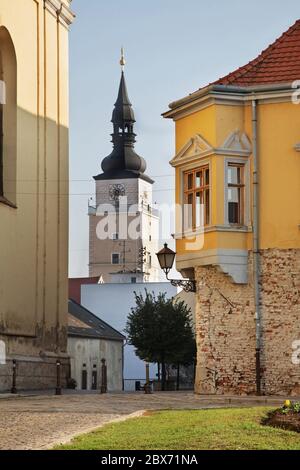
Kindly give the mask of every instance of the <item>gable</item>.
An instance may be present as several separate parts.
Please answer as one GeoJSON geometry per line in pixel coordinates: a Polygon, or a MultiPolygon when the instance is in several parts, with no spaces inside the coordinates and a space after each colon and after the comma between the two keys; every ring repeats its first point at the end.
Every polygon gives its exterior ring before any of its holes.
{"type": "Polygon", "coordinates": [[[212,153],[213,147],[199,134],[194,135],[180,150],[170,162],[171,166],[175,166],[182,163],[191,161],[196,158],[204,156],[212,153]]]}
{"type": "Polygon", "coordinates": [[[175,167],[184,163],[188,163],[203,157],[214,154],[228,156],[250,156],[252,146],[247,134],[236,129],[227,136],[221,147],[215,148],[199,134],[194,136],[184,145],[170,162],[171,165],[175,167]]]}
{"type": "Polygon", "coordinates": [[[238,130],[235,130],[226,138],[223,144],[219,150],[218,148],[218,152],[223,151],[221,150],[226,150],[226,152],[237,153],[235,152],[242,153],[251,153],[251,144],[249,139],[245,133],[238,130]]]}

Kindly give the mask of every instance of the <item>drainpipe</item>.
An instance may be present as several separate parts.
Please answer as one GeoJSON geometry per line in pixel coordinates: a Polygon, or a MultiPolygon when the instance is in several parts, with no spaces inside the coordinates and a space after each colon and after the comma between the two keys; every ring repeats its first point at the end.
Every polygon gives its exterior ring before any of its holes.
{"type": "Polygon", "coordinates": [[[255,308],[256,341],[256,394],[261,396],[261,321],[260,298],[260,287],[259,280],[260,282],[259,243],[259,186],[258,188],[259,180],[258,173],[259,169],[258,164],[257,126],[257,101],[252,98],[252,129],[253,151],[253,272],[254,286],[255,308]]]}

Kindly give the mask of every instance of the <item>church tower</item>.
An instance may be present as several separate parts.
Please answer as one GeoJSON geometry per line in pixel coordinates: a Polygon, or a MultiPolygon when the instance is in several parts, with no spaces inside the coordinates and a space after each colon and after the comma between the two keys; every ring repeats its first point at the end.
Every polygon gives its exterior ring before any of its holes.
{"type": "Polygon", "coordinates": [[[158,250],[158,239],[159,223],[158,212],[152,207],[152,186],[154,181],[146,175],[146,161],[135,152],[136,135],[134,132],[135,116],[128,94],[124,71],[125,61],[123,51],[120,63],[122,68],[119,90],[112,117],[113,130],[112,137],[113,149],[111,154],[102,160],[102,172],[94,177],[96,184],[96,207],[89,207],[90,232],[89,247],[89,276],[99,276],[101,282],[118,283],[154,282],[159,280],[159,270],[155,254],[158,250]]]}

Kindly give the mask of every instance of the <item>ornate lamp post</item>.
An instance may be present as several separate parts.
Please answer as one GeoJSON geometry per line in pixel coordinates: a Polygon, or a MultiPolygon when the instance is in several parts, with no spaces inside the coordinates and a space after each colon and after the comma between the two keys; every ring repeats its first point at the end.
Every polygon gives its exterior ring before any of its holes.
{"type": "Polygon", "coordinates": [[[189,292],[196,292],[196,281],[193,279],[169,279],[168,275],[173,266],[176,254],[175,252],[170,249],[165,242],[164,248],[157,253],[157,257],[161,268],[165,273],[167,280],[170,281],[173,286],[178,287],[182,287],[184,291],[189,292]]]}

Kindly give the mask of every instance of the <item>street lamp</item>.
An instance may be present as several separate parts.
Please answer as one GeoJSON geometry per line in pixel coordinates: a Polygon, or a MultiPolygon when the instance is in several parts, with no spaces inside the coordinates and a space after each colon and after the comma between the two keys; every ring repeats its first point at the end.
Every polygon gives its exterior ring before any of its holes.
{"type": "Polygon", "coordinates": [[[167,280],[170,281],[173,286],[178,287],[182,287],[184,291],[189,292],[196,292],[196,281],[193,279],[169,279],[168,275],[173,266],[176,255],[176,253],[170,249],[165,242],[164,248],[157,253],[157,257],[161,268],[165,273],[167,280]]]}

